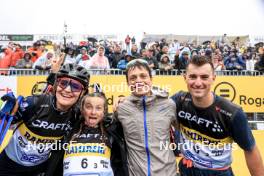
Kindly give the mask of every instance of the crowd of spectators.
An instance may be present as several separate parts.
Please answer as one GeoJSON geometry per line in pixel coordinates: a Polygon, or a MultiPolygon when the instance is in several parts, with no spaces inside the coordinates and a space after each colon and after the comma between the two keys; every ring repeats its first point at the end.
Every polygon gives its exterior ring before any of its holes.
{"type": "Polygon", "coordinates": [[[142,42],[137,45],[135,37],[130,38],[128,34],[124,41],[117,42],[102,40],[98,42],[94,41],[81,42],[77,45],[68,42],[66,46],[54,44],[50,41],[41,40],[36,42],[30,47],[23,50],[21,44],[11,42],[6,46],[1,46],[0,59],[0,74],[4,75],[8,74],[8,71],[2,69],[28,69],[49,70],[52,62],[56,62],[56,57],[59,53],[64,52],[66,53],[64,63],[75,63],[81,65],[87,69],[99,69],[103,70],[112,69],[119,69],[124,70],[129,61],[136,58],[141,58],[147,61],[152,70],[159,70],[159,73],[169,72],[172,70],[184,70],[189,59],[190,59],[195,55],[204,55],[213,63],[216,71],[229,70],[234,70],[239,71],[243,70],[252,71],[256,70],[263,72],[264,70],[264,51],[263,44],[252,46],[241,42],[239,36],[233,41],[229,41],[225,33],[219,41],[207,41],[202,44],[198,45],[194,43],[180,42],[176,40],[172,41],[167,41],[163,39],[159,41],[154,41],[147,43],[142,42]]]}

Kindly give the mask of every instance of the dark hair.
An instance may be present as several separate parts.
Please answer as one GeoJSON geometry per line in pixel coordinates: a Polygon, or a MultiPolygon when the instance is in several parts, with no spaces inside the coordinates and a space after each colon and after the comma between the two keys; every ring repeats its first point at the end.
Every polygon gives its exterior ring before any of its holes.
{"type": "Polygon", "coordinates": [[[23,57],[24,59],[27,54],[29,57],[28,59],[30,60],[32,57],[32,56],[29,52],[25,52],[23,57]]]}
{"type": "Polygon", "coordinates": [[[209,64],[214,72],[214,67],[212,62],[210,60],[209,61],[207,57],[198,55],[196,55],[192,57],[187,64],[186,69],[187,71],[190,64],[192,64],[200,67],[201,66],[206,65],[204,64],[209,64]]]}
{"type": "Polygon", "coordinates": [[[126,79],[128,83],[128,73],[130,70],[134,70],[136,68],[143,68],[148,71],[150,78],[152,78],[151,70],[148,64],[148,62],[142,59],[135,59],[131,61],[127,64],[126,69],[126,79]]]}
{"type": "Polygon", "coordinates": [[[170,59],[168,55],[164,54],[161,56],[160,63],[169,63],[170,61],[170,59]],[[164,62],[164,58],[167,58],[169,60],[166,62],[164,62]]]}

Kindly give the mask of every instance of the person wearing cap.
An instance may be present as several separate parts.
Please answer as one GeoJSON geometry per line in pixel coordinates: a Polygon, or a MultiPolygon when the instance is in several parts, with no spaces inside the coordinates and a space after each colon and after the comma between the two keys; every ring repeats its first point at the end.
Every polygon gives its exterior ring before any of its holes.
{"type": "Polygon", "coordinates": [[[117,67],[118,69],[125,70],[127,65],[131,60],[135,59],[135,57],[129,54],[126,54],[123,59],[122,59],[118,62],[117,67]]]}
{"type": "Polygon", "coordinates": [[[242,57],[241,57],[236,49],[232,49],[228,57],[225,58],[224,64],[227,70],[241,70],[245,69],[246,65],[244,60],[242,60],[242,57]]]}
{"type": "Polygon", "coordinates": [[[120,60],[124,57],[123,53],[121,51],[121,47],[119,45],[115,45],[114,49],[114,53],[110,55],[109,59],[111,60],[111,68],[117,68],[117,65],[120,60]]]}
{"type": "Polygon", "coordinates": [[[27,52],[28,52],[32,55],[31,59],[33,62],[33,63],[42,55],[43,51],[40,46],[40,42],[36,41],[38,42],[33,43],[33,46],[29,48],[28,48],[27,52]]]}
{"type": "Polygon", "coordinates": [[[79,114],[77,106],[80,99],[87,92],[89,83],[90,76],[86,69],[78,65],[70,64],[66,64],[60,68],[57,74],[51,74],[48,78],[48,82],[53,83],[53,93],[36,96],[35,95],[20,99],[18,103],[18,108],[15,113],[13,123],[11,127],[14,129],[13,135],[4,150],[0,155],[0,176],[37,175],[46,169],[48,159],[49,159],[52,149],[59,149],[59,146],[54,144],[60,140],[71,130],[74,124],[78,120],[79,114]]]}
{"type": "Polygon", "coordinates": [[[166,45],[162,45],[162,49],[161,49],[160,53],[158,53],[156,57],[157,57],[157,61],[160,61],[162,55],[165,54],[169,54],[169,47],[166,45]]]}
{"type": "Polygon", "coordinates": [[[91,58],[88,53],[87,50],[87,48],[86,47],[82,47],[81,50],[81,52],[78,56],[77,54],[76,60],[76,64],[80,65],[87,69],[90,67],[90,58],[91,58]]]}
{"type": "Polygon", "coordinates": [[[169,149],[162,148],[160,144],[170,144],[170,134],[171,124],[176,127],[175,104],[171,99],[168,99],[168,92],[152,87],[152,77],[151,70],[147,61],[140,59],[134,59],[127,64],[126,71],[126,80],[132,94],[120,102],[114,114],[116,120],[121,123],[126,144],[127,156],[127,161],[129,173],[130,176],[176,176],[176,162],[174,152],[169,149]]]}
{"type": "Polygon", "coordinates": [[[65,58],[63,64],[65,64],[72,63],[72,64],[76,63],[76,48],[72,46],[68,46],[70,47],[66,47],[64,52],[66,53],[65,58]]]}
{"type": "Polygon", "coordinates": [[[82,47],[80,51],[80,53],[81,54],[77,55],[76,59],[76,63],[79,64],[79,62],[87,60],[91,59],[90,58],[89,54],[88,56],[87,48],[86,47],[82,47]]]}
{"type": "Polygon", "coordinates": [[[189,52],[187,51],[183,51],[181,54],[180,58],[179,56],[180,65],[180,69],[185,69],[189,59],[190,59],[189,54],[189,52]]]}

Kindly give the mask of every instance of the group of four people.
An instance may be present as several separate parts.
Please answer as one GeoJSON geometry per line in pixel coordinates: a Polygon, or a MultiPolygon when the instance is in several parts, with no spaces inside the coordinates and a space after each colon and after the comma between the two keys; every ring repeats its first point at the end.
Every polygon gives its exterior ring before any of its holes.
{"type": "Polygon", "coordinates": [[[173,142],[171,132],[173,128],[180,133],[179,138],[175,138],[181,151],[182,158],[179,164],[179,171],[181,176],[210,176],[214,175],[229,176],[233,175],[231,167],[232,160],[231,156],[233,140],[244,150],[247,165],[251,175],[260,176],[264,175],[264,170],[262,160],[251,131],[247,123],[246,115],[241,108],[211,92],[210,88],[215,80],[214,67],[204,56],[196,56],[189,61],[184,78],[189,92],[182,91],[169,98],[168,92],[153,88],[151,70],[145,60],[136,59],[129,62],[126,69],[126,80],[131,91],[131,95],[119,101],[112,118],[108,118],[107,103],[104,93],[97,91],[91,93],[87,92],[89,84],[89,73],[83,67],[70,64],[63,65],[56,74],[51,74],[48,79],[53,86],[53,92],[39,96],[31,96],[23,99],[15,115],[16,119],[13,125],[14,133],[8,145],[0,155],[0,175],[36,175],[40,173],[47,175],[109,175],[124,175],[139,176],[164,175],[173,176],[177,175],[174,151],[162,148],[163,144],[169,144],[173,142]]]}

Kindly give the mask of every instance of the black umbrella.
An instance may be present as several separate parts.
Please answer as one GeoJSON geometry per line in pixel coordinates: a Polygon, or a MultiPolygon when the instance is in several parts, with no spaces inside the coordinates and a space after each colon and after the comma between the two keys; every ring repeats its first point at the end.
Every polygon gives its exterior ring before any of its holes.
{"type": "Polygon", "coordinates": [[[264,42],[259,42],[255,44],[255,47],[263,47],[264,46],[264,42]]]}
{"type": "Polygon", "coordinates": [[[206,45],[207,45],[211,43],[212,42],[208,40],[206,41],[205,41],[201,44],[206,45]]]}
{"type": "Polygon", "coordinates": [[[92,37],[88,37],[87,39],[88,41],[93,43],[98,42],[98,40],[92,37]]]}

